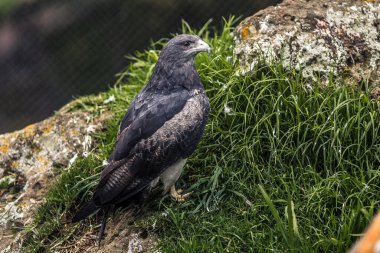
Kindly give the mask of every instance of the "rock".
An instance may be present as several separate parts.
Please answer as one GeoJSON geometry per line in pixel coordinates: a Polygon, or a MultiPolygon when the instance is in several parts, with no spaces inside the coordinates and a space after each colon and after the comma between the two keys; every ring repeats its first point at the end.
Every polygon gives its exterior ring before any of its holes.
{"type": "MultiPolygon", "coordinates": [[[[340,78],[348,84],[356,84],[362,81],[369,80],[373,88],[380,86],[380,5],[378,1],[340,0],[334,1],[318,0],[285,0],[281,4],[267,8],[242,21],[234,32],[235,46],[234,52],[242,67],[241,74],[247,74],[256,68],[262,59],[269,61],[282,59],[282,63],[285,68],[293,68],[302,71],[303,76],[316,81],[318,76],[325,82],[331,73],[335,78],[340,78]]],[[[379,93],[377,88],[374,92],[374,96],[379,93]]]]}
{"type": "Polygon", "coordinates": [[[134,217],[138,211],[129,209],[128,211],[124,210],[124,212],[115,216],[107,222],[107,227],[105,237],[102,241],[99,247],[97,243],[98,237],[98,228],[94,229],[93,227],[81,229],[79,233],[76,233],[75,238],[65,242],[54,249],[55,252],[62,252],[79,253],[83,252],[100,253],[106,253],[110,252],[117,253],[127,252],[129,253],[150,252],[158,244],[158,238],[155,232],[136,227],[133,224],[134,217]]]}
{"type": "Polygon", "coordinates": [[[22,130],[0,136],[0,252],[17,252],[20,244],[19,240],[21,236],[13,231],[13,227],[23,227],[31,221],[31,217],[32,211],[37,204],[43,201],[43,195],[48,189],[53,182],[58,173],[54,168],[68,168],[75,157],[85,154],[91,147],[92,141],[91,134],[101,129],[104,122],[107,118],[106,114],[95,118],[87,112],[74,112],[68,113],[62,112],[41,122],[28,126],[22,130]]]}

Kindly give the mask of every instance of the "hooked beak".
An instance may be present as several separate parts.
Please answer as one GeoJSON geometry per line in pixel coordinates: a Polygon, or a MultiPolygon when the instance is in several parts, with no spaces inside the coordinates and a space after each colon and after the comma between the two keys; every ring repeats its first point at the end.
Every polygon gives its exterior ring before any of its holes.
{"type": "Polygon", "coordinates": [[[190,53],[194,53],[205,52],[210,53],[211,49],[209,45],[202,40],[200,38],[199,40],[195,42],[194,47],[189,50],[190,53]]]}

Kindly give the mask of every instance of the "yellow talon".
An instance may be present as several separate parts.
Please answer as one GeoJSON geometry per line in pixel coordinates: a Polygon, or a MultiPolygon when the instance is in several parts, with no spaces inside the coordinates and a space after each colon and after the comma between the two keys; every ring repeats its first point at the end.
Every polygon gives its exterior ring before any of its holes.
{"type": "Polygon", "coordinates": [[[183,189],[179,189],[178,191],[176,190],[174,184],[171,188],[170,193],[171,197],[178,202],[184,202],[187,198],[191,196],[192,192],[187,193],[182,195],[181,194],[183,191],[183,189]]]}

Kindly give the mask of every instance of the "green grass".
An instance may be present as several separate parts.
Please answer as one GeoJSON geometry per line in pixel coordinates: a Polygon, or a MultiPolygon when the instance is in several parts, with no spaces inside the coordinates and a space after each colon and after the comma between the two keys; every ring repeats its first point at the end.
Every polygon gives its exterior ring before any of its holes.
{"type": "Polygon", "coordinates": [[[10,11],[11,9],[19,4],[18,1],[14,0],[0,0],[0,17],[10,11]]]}
{"type": "Polygon", "coordinates": [[[2,177],[0,181],[0,190],[2,189],[6,189],[10,188],[13,184],[11,177],[7,176],[9,177],[5,176],[7,177],[2,177]]]}
{"type": "MultiPolygon", "coordinates": [[[[358,91],[330,80],[327,87],[308,89],[302,76],[294,70],[284,70],[279,63],[262,64],[250,78],[236,75],[238,66],[233,57],[232,25],[234,21],[229,20],[222,31],[210,37],[209,29],[201,29],[198,33],[212,46],[212,55],[198,55],[197,67],[212,104],[211,116],[201,143],[186,165],[185,173],[178,184],[187,186],[187,190],[194,192],[190,200],[184,203],[176,203],[165,197],[156,200],[156,211],[150,209],[148,218],[135,219],[136,226],[145,226],[153,220],[157,220],[155,231],[160,239],[158,247],[165,252],[345,252],[353,243],[368,223],[379,205],[380,165],[380,102],[371,100],[366,90],[358,91]]],[[[121,74],[117,85],[108,92],[95,97],[81,98],[72,110],[86,110],[99,114],[106,110],[111,110],[116,114],[108,123],[107,131],[96,135],[97,147],[88,157],[79,158],[72,168],[62,171],[62,175],[46,196],[46,202],[39,207],[33,225],[27,229],[28,237],[25,246],[26,251],[36,251],[53,250],[55,246],[94,221],[88,220],[78,225],[72,225],[62,222],[68,217],[88,198],[97,182],[102,160],[106,159],[112,148],[118,124],[132,98],[148,79],[159,53],[162,42],[152,45],[150,50],[135,55],[132,65],[121,74]],[[110,95],[116,96],[116,102],[105,105],[101,102],[110,95]]],[[[182,32],[194,33],[185,23],[182,32]]]]}

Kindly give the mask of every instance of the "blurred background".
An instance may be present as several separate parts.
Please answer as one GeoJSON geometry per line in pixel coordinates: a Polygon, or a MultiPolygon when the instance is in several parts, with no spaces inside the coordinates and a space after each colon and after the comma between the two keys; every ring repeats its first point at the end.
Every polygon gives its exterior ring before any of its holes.
{"type": "Polygon", "coordinates": [[[0,0],[0,133],[12,131],[41,120],[49,116],[66,103],[76,97],[101,91],[108,89],[115,82],[115,75],[129,64],[125,56],[146,48],[152,40],[157,40],[163,37],[168,38],[171,33],[179,32],[182,18],[194,28],[199,28],[210,19],[214,19],[211,25],[219,27],[223,18],[231,15],[246,17],[268,6],[278,4],[280,0],[117,0],[0,0]]]}

